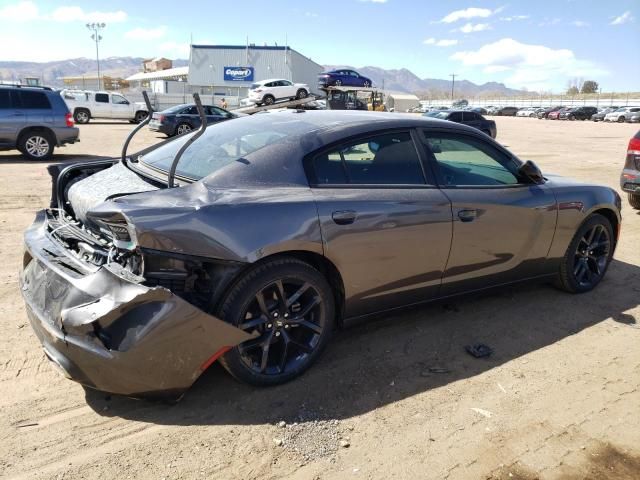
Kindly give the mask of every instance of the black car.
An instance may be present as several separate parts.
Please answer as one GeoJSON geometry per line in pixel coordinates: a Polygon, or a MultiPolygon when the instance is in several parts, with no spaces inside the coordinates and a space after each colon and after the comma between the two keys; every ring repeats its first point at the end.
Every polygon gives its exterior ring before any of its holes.
{"type": "Polygon", "coordinates": [[[338,69],[335,70],[324,72],[318,75],[318,86],[321,88],[332,86],[340,87],[341,86],[370,88],[373,84],[372,80],[359,74],[359,73],[354,70],[348,69],[338,69]]]}
{"type": "MultiPolygon", "coordinates": [[[[150,130],[163,133],[170,137],[176,135],[181,135],[197,129],[201,126],[201,121],[195,104],[183,104],[172,107],[160,112],[154,112],[149,123],[150,130]]],[[[230,112],[217,106],[204,105],[208,125],[211,124],[239,117],[245,115],[230,112]]]]}
{"type": "Polygon", "coordinates": [[[604,118],[607,114],[612,112],[618,109],[620,107],[616,106],[612,106],[604,108],[601,109],[596,113],[591,116],[591,120],[595,122],[604,122],[604,118]]]}
{"type": "Polygon", "coordinates": [[[559,120],[585,120],[590,119],[593,115],[597,113],[598,109],[596,107],[586,106],[577,107],[564,111],[559,114],[559,120]]]}
{"type": "Polygon", "coordinates": [[[512,107],[506,106],[508,107],[501,107],[497,110],[495,111],[494,115],[501,116],[515,116],[519,109],[518,107],[512,107]]]}
{"type": "Polygon", "coordinates": [[[471,110],[447,110],[449,111],[429,112],[422,115],[425,116],[445,120],[468,125],[481,131],[492,138],[496,138],[497,132],[497,128],[495,122],[492,120],[488,120],[478,113],[471,110]]]}
{"type": "Polygon", "coordinates": [[[474,107],[470,110],[477,113],[478,113],[482,115],[487,115],[488,113],[487,109],[486,109],[482,107],[474,107]]]}
{"type": "Polygon", "coordinates": [[[26,158],[34,160],[44,160],[50,158],[53,154],[54,148],[79,141],[79,129],[74,126],[74,119],[68,107],[59,92],[55,91],[48,87],[34,87],[11,85],[0,85],[0,150],[19,150],[26,158]]]}
{"type": "Polygon", "coordinates": [[[375,314],[524,280],[553,281],[570,294],[591,291],[603,280],[618,240],[621,198],[613,189],[545,175],[530,161],[523,161],[485,134],[467,126],[424,117],[373,112],[288,111],[248,116],[172,139],[120,159],[54,166],[51,208],[37,212],[34,224],[26,230],[20,286],[29,320],[48,357],[72,379],[96,389],[132,396],[165,394],[178,397],[217,359],[236,378],[255,385],[275,385],[291,380],[309,368],[342,327],[375,314]]]}

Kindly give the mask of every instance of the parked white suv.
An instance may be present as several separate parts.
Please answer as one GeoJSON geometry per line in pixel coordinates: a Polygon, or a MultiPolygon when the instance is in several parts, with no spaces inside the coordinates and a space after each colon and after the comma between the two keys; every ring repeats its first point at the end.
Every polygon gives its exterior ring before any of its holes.
{"type": "Polygon", "coordinates": [[[605,115],[604,120],[606,122],[620,122],[620,123],[624,122],[628,116],[633,113],[640,112],[640,107],[623,107],[605,115]]]}
{"type": "Polygon", "coordinates": [[[279,100],[290,100],[306,98],[309,94],[309,89],[307,84],[295,83],[285,79],[266,79],[250,85],[248,99],[258,105],[270,105],[279,100]]]}
{"type": "Polygon", "coordinates": [[[145,104],[141,102],[132,102],[122,95],[117,93],[103,91],[97,92],[93,91],[73,90],[62,90],[60,93],[73,114],[74,119],[77,124],[87,124],[92,118],[125,119],[131,122],[139,123],[145,119],[148,114],[147,109],[145,104]]]}

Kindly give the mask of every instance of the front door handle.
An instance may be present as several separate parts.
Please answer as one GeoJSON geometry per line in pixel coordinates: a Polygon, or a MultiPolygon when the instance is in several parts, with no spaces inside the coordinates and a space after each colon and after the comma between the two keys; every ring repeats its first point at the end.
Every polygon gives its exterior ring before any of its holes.
{"type": "Polygon", "coordinates": [[[334,211],[332,214],[332,218],[335,223],[339,225],[345,225],[352,224],[355,220],[357,215],[355,211],[351,210],[344,210],[340,211],[334,211]]]}
{"type": "Polygon", "coordinates": [[[459,211],[458,214],[459,219],[463,222],[469,222],[474,221],[477,215],[477,211],[474,209],[465,209],[459,211]]]}

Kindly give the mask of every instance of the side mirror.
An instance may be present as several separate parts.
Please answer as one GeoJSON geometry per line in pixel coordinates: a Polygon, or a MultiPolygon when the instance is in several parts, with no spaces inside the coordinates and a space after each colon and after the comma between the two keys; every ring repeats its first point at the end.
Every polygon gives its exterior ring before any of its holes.
{"type": "Polygon", "coordinates": [[[541,171],[537,165],[531,160],[527,160],[526,162],[519,167],[518,172],[521,176],[528,179],[532,182],[536,184],[540,184],[544,183],[545,179],[541,171]]]}

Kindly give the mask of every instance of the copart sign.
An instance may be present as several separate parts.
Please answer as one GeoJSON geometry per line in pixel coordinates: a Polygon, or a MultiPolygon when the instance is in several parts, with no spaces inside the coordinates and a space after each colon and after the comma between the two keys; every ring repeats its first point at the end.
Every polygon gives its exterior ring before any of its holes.
{"type": "Polygon", "coordinates": [[[238,81],[249,82],[253,81],[254,77],[254,67],[224,67],[224,81],[238,81]]]}

